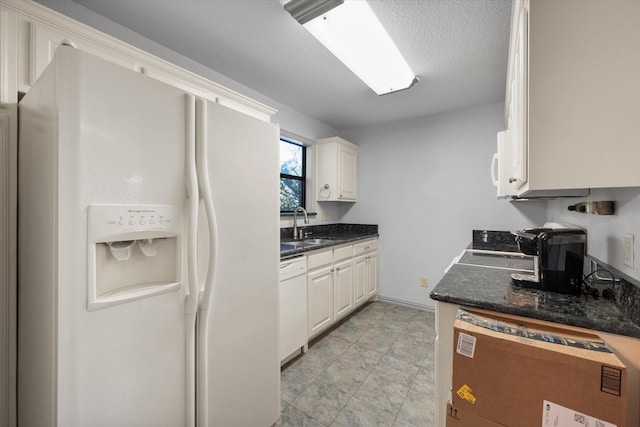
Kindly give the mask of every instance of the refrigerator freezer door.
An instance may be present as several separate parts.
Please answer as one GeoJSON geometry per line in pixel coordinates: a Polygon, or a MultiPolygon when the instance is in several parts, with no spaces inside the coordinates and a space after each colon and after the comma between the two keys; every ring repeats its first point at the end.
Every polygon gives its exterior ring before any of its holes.
{"type": "Polygon", "coordinates": [[[16,421],[16,356],[17,334],[17,291],[16,287],[17,229],[17,105],[0,105],[0,181],[2,185],[0,192],[0,240],[0,270],[2,274],[0,278],[0,312],[3,316],[2,325],[0,329],[0,425],[13,426],[16,421]]]}
{"type": "MultiPolygon", "coordinates": [[[[215,230],[218,250],[215,256],[215,269],[207,300],[202,302],[199,318],[199,340],[198,350],[205,366],[198,374],[198,390],[206,392],[198,396],[198,411],[199,425],[216,426],[270,426],[279,419],[280,397],[279,392],[280,370],[278,346],[279,196],[278,128],[217,104],[207,102],[200,135],[206,134],[207,148],[208,178],[217,226],[215,230]]],[[[207,269],[210,246],[208,225],[200,212],[199,272],[201,277],[207,269]]]]}
{"type": "Polygon", "coordinates": [[[91,312],[87,311],[87,213],[89,205],[161,205],[183,207],[186,202],[185,179],[185,98],[182,92],[146,77],[68,47],[57,49],[55,59],[20,103],[19,276],[19,350],[18,397],[19,418],[22,426],[183,425],[185,418],[185,287],[163,294],[91,312]]]}

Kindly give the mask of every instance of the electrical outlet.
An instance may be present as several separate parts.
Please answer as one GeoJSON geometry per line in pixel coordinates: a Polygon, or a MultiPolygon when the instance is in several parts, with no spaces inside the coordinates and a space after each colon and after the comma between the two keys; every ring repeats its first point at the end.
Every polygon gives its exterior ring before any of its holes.
{"type": "Polygon", "coordinates": [[[420,281],[421,286],[424,287],[428,287],[428,279],[426,277],[422,277],[420,281]]]}
{"type": "Polygon", "coordinates": [[[328,219],[328,215],[326,211],[322,211],[321,214],[321,221],[327,221],[328,219]]]}
{"type": "Polygon", "coordinates": [[[634,234],[625,234],[623,238],[624,246],[624,264],[630,268],[634,268],[634,234]]]}

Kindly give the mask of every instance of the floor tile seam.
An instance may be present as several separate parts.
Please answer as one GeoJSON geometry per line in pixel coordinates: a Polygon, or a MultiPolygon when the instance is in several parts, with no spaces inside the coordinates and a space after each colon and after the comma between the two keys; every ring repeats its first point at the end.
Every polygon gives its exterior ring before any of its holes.
{"type": "MultiPolygon", "coordinates": [[[[296,406],[292,403],[290,405],[310,418],[317,422],[321,425],[327,427],[331,424],[326,424],[322,422],[304,410],[296,406]]],[[[335,419],[335,418],[331,421],[333,422],[335,419]]]]}
{"type": "Polygon", "coordinates": [[[413,426],[415,425],[411,421],[404,418],[400,415],[403,408],[408,398],[412,391],[419,392],[418,389],[413,388],[416,383],[418,375],[419,375],[420,371],[420,369],[424,369],[422,367],[418,366],[418,372],[413,378],[411,384],[407,393],[404,398],[397,415],[396,414],[396,419],[399,419],[404,422],[409,424],[409,425],[413,426]]]}
{"type": "MultiPolygon", "coordinates": [[[[300,392],[296,394],[292,401],[287,403],[293,406],[293,402],[307,390],[318,378],[321,374],[317,374],[319,375],[312,376],[312,380],[307,383],[300,391],[300,392]]],[[[299,370],[298,368],[298,371],[303,372],[299,370]]],[[[300,408],[295,407],[298,409],[300,408]]]]}
{"type": "MultiPolygon", "coordinates": [[[[374,407],[392,415],[392,416],[397,417],[398,414],[402,407],[402,403],[399,407],[397,413],[392,412],[387,409],[377,405],[364,399],[363,399],[356,395],[357,392],[364,383],[366,379],[360,385],[357,390],[353,392],[352,398],[356,398],[374,407]]],[[[403,399],[403,403],[406,398],[406,394],[403,399]]],[[[407,388],[407,396],[409,391],[407,388]]]]}
{"type": "Polygon", "coordinates": [[[331,424],[333,424],[342,411],[346,408],[351,400],[356,399],[362,402],[366,405],[369,405],[374,407],[393,416],[394,418],[394,423],[397,416],[397,414],[394,414],[386,409],[382,408],[379,406],[366,400],[362,399],[355,395],[355,392],[350,398],[348,402],[347,402],[339,413],[334,419],[331,424]]]}
{"type": "MultiPolygon", "coordinates": [[[[383,357],[387,356],[400,361],[411,364],[412,365],[417,367],[419,373],[420,366],[411,362],[407,361],[396,356],[392,354],[390,354],[391,350],[392,349],[394,344],[398,341],[399,337],[397,337],[390,346],[388,350],[384,353],[383,357]]],[[[417,376],[417,372],[413,377],[412,382],[414,381],[416,376],[417,376]]]]}
{"type": "MultiPolygon", "coordinates": [[[[397,416],[397,418],[406,423],[407,423],[412,426],[415,426],[414,422],[406,419],[401,416],[400,413],[402,410],[402,405],[401,408],[397,416]]],[[[427,411],[430,412],[434,417],[435,420],[435,412],[433,411],[427,411]]],[[[404,406],[404,401],[403,404],[404,406]]]]}
{"type": "Polygon", "coordinates": [[[336,415],[332,420],[327,426],[331,426],[336,420],[348,405],[351,400],[352,400],[354,396],[352,393],[349,397],[349,398],[346,403],[342,406],[336,415]]]}
{"type": "MultiPolygon", "coordinates": [[[[391,346],[382,356],[374,366],[363,380],[353,392],[352,397],[358,398],[356,395],[358,391],[361,387],[372,374],[377,366],[381,363],[382,359],[386,356],[393,358],[397,360],[401,360],[389,354],[391,346]]],[[[391,412],[386,409],[374,404],[361,399],[359,399],[369,404],[394,416],[394,423],[395,421],[395,417],[397,417],[397,413],[395,414],[391,412]]],[[[403,399],[403,405],[410,390],[410,387],[407,387],[407,392],[403,399]]],[[[390,378],[383,375],[379,375],[386,379],[390,378]]],[[[399,407],[398,412],[402,409],[402,403],[399,407]]],[[[412,381],[412,383],[415,379],[415,375],[412,381]]]]}
{"type": "MultiPolygon", "coordinates": [[[[338,412],[335,417],[333,417],[330,423],[326,424],[314,417],[303,409],[297,406],[292,402],[289,404],[298,410],[302,412],[322,425],[327,427],[331,425],[339,415],[346,406],[353,396],[353,394],[348,393],[341,390],[332,385],[327,383],[323,381],[319,378],[316,378],[309,386],[316,381],[318,381],[326,385],[335,389],[340,392],[345,394],[349,396],[345,404],[341,406],[338,412]]],[[[299,397],[304,393],[300,393],[299,397]]]]}

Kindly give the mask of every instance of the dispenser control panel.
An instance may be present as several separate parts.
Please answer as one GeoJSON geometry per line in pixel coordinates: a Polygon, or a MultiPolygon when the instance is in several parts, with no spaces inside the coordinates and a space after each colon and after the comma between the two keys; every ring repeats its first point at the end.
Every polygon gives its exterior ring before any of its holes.
{"type": "Polygon", "coordinates": [[[176,206],[158,205],[93,205],[88,207],[87,216],[88,235],[87,256],[87,311],[93,311],[178,290],[182,287],[181,258],[182,210],[176,206]]]}
{"type": "Polygon", "coordinates": [[[107,242],[126,239],[139,239],[178,236],[181,232],[181,209],[175,206],[159,205],[94,205],[88,207],[88,233],[89,241],[96,242],[107,242]]]}

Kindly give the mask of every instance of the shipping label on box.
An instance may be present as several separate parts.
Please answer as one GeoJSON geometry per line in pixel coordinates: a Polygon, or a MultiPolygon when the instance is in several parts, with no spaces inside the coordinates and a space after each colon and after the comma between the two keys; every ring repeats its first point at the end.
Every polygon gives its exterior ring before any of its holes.
{"type": "MultiPolygon", "coordinates": [[[[585,416],[584,420],[593,419],[593,425],[580,424],[580,427],[626,427],[627,376],[626,367],[597,335],[582,334],[559,327],[549,328],[475,314],[460,310],[454,326],[454,344],[452,390],[452,405],[464,414],[473,414],[501,425],[512,427],[545,427],[542,410],[546,401],[585,416]],[[600,425],[596,422],[609,423],[600,425]]],[[[561,427],[574,427],[560,423],[548,426],[561,427]]]]}
{"type": "Polygon", "coordinates": [[[619,427],[613,424],[570,409],[545,400],[543,407],[543,420],[542,427],[619,427]]]}

